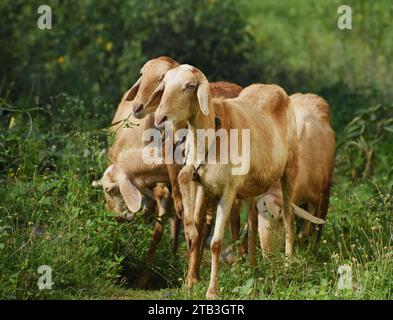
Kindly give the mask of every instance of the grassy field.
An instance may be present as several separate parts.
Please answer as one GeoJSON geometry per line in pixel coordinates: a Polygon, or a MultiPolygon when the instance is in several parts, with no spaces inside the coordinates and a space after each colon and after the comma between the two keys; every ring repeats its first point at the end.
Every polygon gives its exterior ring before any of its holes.
{"type": "MultiPolygon", "coordinates": [[[[296,255],[289,269],[284,269],[283,256],[267,259],[258,251],[256,270],[251,268],[245,258],[238,257],[231,267],[223,263],[220,273],[221,299],[393,299],[393,127],[392,80],[393,33],[392,26],[393,8],[389,0],[366,6],[364,1],[354,2],[354,30],[341,32],[336,27],[338,1],[254,1],[240,8],[256,44],[252,57],[262,63],[257,71],[259,81],[280,83],[289,93],[307,91],[319,93],[329,101],[333,115],[333,122],[337,135],[337,152],[329,214],[320,244],[311,243],[296,249],[296,255]],[[352,288],[338,289],[339,267],[347,264],[352,274],[352,288]]],[[[32,92],[12,98],[18,82],[0,87],[0,223],[0,299],[204,299],[210,273],[210,253],[206,248],[202,269],[202,281],[190,291],[183,286],[186,273],[186,249],[182,242],[177,258],[171,255],[168,231],[163,238],[154,266],[144,266],[143,259],[148,249],[152,232],[153,218],[140,215],[131,223],[118,223],[105,208],[103,191],[91,188],[91,182],[100,177],[107,164],[108,137],[105,129],[109,124],[119,97],[102,98],[90,92],[87,97],[79,97],[73,92],[38,97],[32,92]],[[52,269],[53,285],[52,290],[39,290],[37,284],[39,277],[37,267],[48,264],[52,269]],[[144,268],[151,268],[152,276],[147,290],[135,289],[136,281],[144,268]]],[[[65,74],[69,57],[64,54],[65,60],[54,60],[44,66],[50,70],[53,62],[59,75],[65,74]]],[[[103,40],[106,49],[99,56],[100,63],[107,60],[108,69],[112,68],[113,56],[106,59],[111,47],[103,40]]],[[[96,93],[101,88],[94,83],[92,92],[96,93]]],[[[68,79],[65,87],[72,88],[73,82],[68,79]]],[[[94,69],[94,60],[89,60],[89,68],[94,69]]],[[[112,88],[111,78],[105,78],[106,83],[112,88]]],[[[135,52],[141,48],[130,45],[135,52]]],[[[82,81],[72,74],[78,84],[82,81]]],[[[59,83],[67,78],[59,76],[59,83]]]]}

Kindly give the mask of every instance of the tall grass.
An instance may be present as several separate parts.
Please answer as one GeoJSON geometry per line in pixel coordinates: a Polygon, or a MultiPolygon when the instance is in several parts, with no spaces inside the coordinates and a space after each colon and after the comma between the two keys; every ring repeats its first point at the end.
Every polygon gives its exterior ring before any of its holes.
{"type": "MultiPolygon", "coordinates": [[[[64,29],[43,36],[35,31],[24,41],[9,43],[8,34],[17,35],[23,30],[28,31],[34,11],[18,1],[13,3],[15,11],[7,10],[11,2],[0,5],[8,26],[0,36],[0,42],[6,45],[4,69],[11,78],[0,84],[0,226],[0,298],[118,298],[169,299],[204,298],[210,267],[208,249],[203,261],[201,282],[190,292],[183,287],[187,266],[185,248],[182,242],[177,258],[171,255],[168,231],[164,235],[154,266],[146,266],[142,261],[149,247],[154,219],[138,215],[133,223],[119,224],[105,208],[102,191],[91,188],[91,182],[100,177],[107,164],[108,137],[103,130],[110,122],[116,106],[106,103],[118,100],[112,93],[123,90],[118,86],[134,79],[147,51],[154,52],[162,48],[148,47],[148,42],[137,38],[128,39],[128,30],[115,34],[113,28],[120,28],[119,21],[112,25],[108,19],[100,27],[101,16],[99,10],[84,18],[89,36],[104,28],[105,38],[86,42],[87,37],[70,37],[64,29]],[[37,267],[50,265],[54,283],[52,290],[39,290],[37,267]],[[148,291],[134,289],[139,276],[146,267],[153,272],[148,291]],[[51,37],[55,38],[54,46],[43,53],[36,51],[51,37]],[[55,97],[52,83],[68,92],[55,97]],[[42,60],[43,70],[29,63],[42,60]],[[31,69],[32,83],[25,79],[26,71],[31,69]],[[76,97],[76,92],[85,92],[84,97],[76,97]],[[30,62],[30,51],[37,55],[30,62]],[[28,57],[18,64],[18,57],[28,57]],[[119,74],[113,75],[115,65],[119,74]],[[107,98],[98,98],[101,92],[107,98]]],[[[212,63],[206,53],[201,57],[195,47],[199,41],[187,42],[187,53],[181,48],[170,48],[174,53],[191,60],[200,58],[214,75],[228,65],[230,73],[218,73],[224,75],[239,75],[239,81],[277,82],[290,93],[304,91],[318,93],[327,99],[332,109],[333,121],[337,136],[337,153],[329,216],[320,244],[311,243],[298,248],[291,268],[285,269],[282,256],[268,259],[258,252],[258,267],[252,270],[244,258],[239,257],[231,267],[224,264],[220,272],[221,298],[237,299],[392,299],[393,275],[393,210],[392,206],[393,182],[393,107],[391,100],[393,33],[392,25],[393,7],[390,1],[355,1],[351,3],[353,10],[353,30],[340,31],[337,27],[337,11],[340,1],[248,1],[237,7],[206,0],[199,2],[200,13],[192,26],[207,30],[216,29],[215,15],[224,7],[231,29],[240,26],[247,31],[241,38],[247,50],[241,67],[216,56],[217,64],[212,63]],[[352,272],[352,288],[343,290],[338,289],[338,268],[347,264],[352,272]],[[205,12],[204,3],[211,3],[205,12]]],[[[176,18],[185,10],[190,15],[189,10],[168,2],[168,7],[177,7],[170,20],[158,17],[153,29],[146,30],[143,20],[134,12],[133,20],[129,21],[127,10],[123,12],[129,25],[135,20],[151,37],[161,37],[164,25],[175,34],[190,35],[182,29],[189,24],[176,18]]],[[[238,61],[231,50],[231,36],[227,33],[220,48],[230,61],[238,61]]],[[[147,1],[144,19],[163,9],[155,7],[155,1],[147,1]]],[[[211,37],[205,38],[206,52],[213,48],[218,34],[208,33],[211,37]]],[[[64,15],[72,32],[77,32],[81,22],[64,15]]],[[[139,6],[139,2],[129,1],[128,6],[139,6]]],[[[82,11],[93,4],[80,4],[82,11]]],[[[59,17],[68,10],[59,7],[59,17]]]]}
{"type": "MultiPolygon", "coordinates": [[[[105,133],[95,130],[107,121],[104,116],[98,116],[83,125],[76,124],[73,115],[66,112],[81,109],[94,110],[95,103],[103,103],[98,100],[89,105],[79,99],[63,95],[53,99],[52,105],[40,110],[30,112],[30,117],[20,113],[13,114],[12,127],[1,129],[2,142],[1,184],[7,187],[0,189],[0,260],[2,272],[0,278],[0,293],[3,298],[178,298],[203,298],[209,274],[209,254],[206,250],[201,283],[191,292],[183,289],[186,269],[185,246],[181,245],[179,257],[170,256],[169,235],[165,236],[159,250],[155,266],[144,266],[143,259],[149,246],[153,221],[140,216],[132,224],[118,224],[104,206],[102,192],[91,188],[91,181],[99,177],[106,165],[106,142],[105,133]],[[153,275],[150,289],[170,288],[150,294],[133,290],[141,269],[150,267],[153,275]],[[53,290],[39,290],[37,284],[38,277],[37,268],[41,265],[48,265],[53,269],[53,290]],[[53,106],[57,111],[48,117],[53,106]],[[32,129],[27,120],[32,118],[32,129]],[[75,125],[84,131],[76,131],[75,125]]],[[[373,141],[377,127],[386,113],[382,113],[378,119],[366,121],[370,129],[355,132],[353,121],[349,123],[339,140],[346,141],[339,146],[329,217],[320,245],[311,244],[300,248],[290,269],[285,269],[282,256],[269,259],[258,256],[258,267],[254,271],[240,256],[232,267],[224,266],[221,272],[222,298],[283,299],[339,299],[343,298],[388,299],[392,298],[393,261],[392,228],[393,224],[391,152],[384,144],[374,145],[373,172],[372,178],[354,174],[350,170],[364,171],[364,154],[353,150],[350,142],[361,138],[365,141],[373,141]],[[353,275],[353,290],[338,290],[338,268],[345,264],[349,265],[353,275]]],[[[390,131],[383,131],[383,140],[392,138],[390,131]]],[[[365,110],[358,113],[361,119],[371,114],[365,110]]]]}

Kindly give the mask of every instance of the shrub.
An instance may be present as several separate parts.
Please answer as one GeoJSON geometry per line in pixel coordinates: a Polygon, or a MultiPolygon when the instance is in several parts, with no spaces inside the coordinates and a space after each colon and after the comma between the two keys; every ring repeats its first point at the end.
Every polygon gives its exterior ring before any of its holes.
{"type": "Polygon", "coordinates": [[[246,30],[246,19],[239,13],[237,1],[233,0],[228,1],[196,0],[189,3],[178,0],[161,2],[156,0],[140,1],[133,0],[125,1],[116,0],[109,2],[84,1],[76,3],[72,1],[52,1],[50,5],[53,13],[52,30],[39,30],[36,25],[38,17],[37,8],[42,4],[35,0],[27,6],[23,0],[1,2],[0,7],[0,14],[5,27],[0,34],[0,46],[7,49],[0,52],[0,60],[8,62],[0,65],[0,71],[7,86],[13,83],[11,100],[39,96],[43,99],[65,92],[83,97],[105,96],[111,102],[116,101],[138,76],[140,67],[146,60],[159,55],[169,55],[180,61],[197,65],[213,79],[224,79],[246,83],[249,79],[250,66],[248,56],[253,47],[253,39],[246,30]]]}

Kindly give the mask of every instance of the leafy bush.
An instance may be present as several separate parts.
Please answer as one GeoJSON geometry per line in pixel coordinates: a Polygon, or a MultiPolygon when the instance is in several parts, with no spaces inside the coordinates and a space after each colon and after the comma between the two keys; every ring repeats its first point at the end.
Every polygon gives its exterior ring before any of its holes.
{"type": "Polygon", "coordinates": [[[0,31],[0,46],[7,49],[0,53],[0,60],[9,62],[0,66],[0,73],[7,84],[13,83],[11,98],[32,97],[39,96],[43,99],[65,92],[91,98],[98,96],[104,96],[111,101],[117,101],[122,91],[125,91],[138,76],[141,64],[153,57],[161,55],[169,55],[182,62],[196,64],[213,79],[223,79],[246,83],[252,71],[248,57],[254,46],[253,39],[246,30],[246,20],[240,14],[235,0],[226,1],[196,0],[189,3],[177,0],[163,2],[158,0],[142,1],[125,1],[117,0],[108,2],[85,1],[81,2],[53,0],[50,4],[53,15],[53,30],[41,30],[36,27],[36,22],[39,16],[36,11],[41,4],[38,0],[27,4],[22,0],[5,1],[0,4],[0,14],[6,28],[0,31]]]}
{"type": "Polygon", "coordinates": [[[393,106],[387,105],[378,105],[374,107],[370,107],[358,110],[356,116],[346,125],[340,138],[339,144],[342,149],[338,158],[338,163],[346,168],[347,173],[354,178],[358,177],[369,178],[375,173],[378,177],[382,174],[388,187],[393,185],[393,170],[391,163],[393,156],[393,151],[391,147],[391,143],[393,136],[393,106]]]}
{"type": "MultiPolygon", "coordinates": [[[[94,113],[97,107],[106,108],[102,101],[98,99],[89,102],[63,94],[52,99],[50,104],[41,109],[31,108],[32,128],[25,121],[30,118],[24,112],[12,113],[12,128],[0,127],[0,183],[8,187],[0,189],[0,267],[2,271],[0,277],[0,297],[7,298],[81,297],[99,295],[123,284],[134,285],[150,243],[152,222],[145,223],[141,217],[131,224],[119,224],[105,208],[101,190],[91,188],[91,182],[100,177],[107,163],[105,148],[106,134],[95,129],[107,123],[106,116],[94,113]],[[36,269],[41,265],[48,265],[52,268],[54,287],[52,291],[38,290],[37,283],[39,275],[36,269]]],[[[179,262],[174,258],[169,260],[166,253],[158,255],[158,263],[156,267],[156,282],[164,286],[178,278],[179,272],[179,262]],[[160,260],[174,265],[169,271],[160,270],[160,260]]],[[[161,246],[170,248],[167,237],[161,246]]]]}

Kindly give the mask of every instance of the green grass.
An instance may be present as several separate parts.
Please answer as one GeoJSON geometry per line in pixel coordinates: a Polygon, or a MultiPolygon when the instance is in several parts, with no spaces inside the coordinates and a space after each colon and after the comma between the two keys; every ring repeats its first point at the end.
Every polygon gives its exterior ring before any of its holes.
{"type": "MultiPolygon", "coordinates": [[[[71,128],[71,133],[64,135],[64,127],[76,125],[73,120],[59,122],[57,116],[52,117],[53,125],[49,131],[40,131],[38,124],[46,117],[43,111],[35,111],[32,115],[34,125],[29,138],[25,138],[30,129],[23,114],[14,114],[15,127],[2,129],[1,134],[2,163],[1,184],[7,187],[0,190],[0,269],[0,297],[5,298],[137,299],[203,299],[208,284],[210,265],[209,250],[206,250],[202,268],[202,280],[191,292],[184,288],[186,269],[185,246],[181,246],[178,257],[171,256],[168,231],[161,244],[150,284],[151,291],[134,290],[136,279],[144,267],[143,258],[149,246],[153,221],[140,216],[132,224],[119,224],[105,209],[102,191],[91,188],[91,181],[99,177],[106,165],[105,135],[93,129],[105,120],[98,118],[79,132],[71,128]],[[45,264],[52,267],[54,286],[52,290],[39,291],[37,285],[37,267],[45,264]]],[[[285,270],[282,256],[267,260],[259,251],[257,269],[252,269],[244,259],[239,257],[232,267],[223,264],[220,273],[221,299],[392,299],[393,256],[392,231],[393,221],[391,188],[392,182],[391,149],[383,143],[375,144],[374,174],[367,178],[353,177],[354,167],[360,172],[364,165],[362,154],[349,143],[343,143],[338,150],[328,222],[324,229],[321,244],[317,246],[311,244],[297,249],[297,254],[290,268],[285,270]],[[345,264],[351,265],[353,275],[354,290],[337,290],[338,267],[345,264]]],[[[85,102],[66,96],[57,99],[59,113],[70,108],[70,103],[82,106],[85,102]]],[[[373,128],[380,122],[368,120],[368,130],[364,134],[365,141],[372,141],[373,128]]],[[[354,134],[350,124],[343,132],[354,134]]],[[[351,141],[343,133],[338,140],[351,141]]],[[[382,142],[391,137],[388,131],[382,142]]]]}
{"type": "MultiPolygon", "coordinates": [[[[255,38],[256,47],[250,59],[258,59],[258,81],[279,83],[290,93],[297,91],[313,91],[327,98],[332,108],[334,126],[337,133],[337,152],[329,215],[319,247],[312,244],[296,248],[296,255],[290,268],[284,269],[283,256],[267,259],[258,251],[258,268],[252,269],[244,258],[238,257],[232,268],[223,264],[220,270],[221,299],[392,299],[393,275],[393,197],[393,107],[391,103],[392,64],[393,44],[391,19],[392,7],[390,1],[354,2],[354,30],[341,32],[336,27],[338,1],[264,1],[254,0],[242,9],[249,22],[248,28],[255,38]],[[338,290],[338,267],[346,264],[352,268],[353,290],[338,290]],[[368,166],[366,155],[371,152],[373,156],[368,166]]],[[[94,85],[87,100],[66,94],[54,97],[19,98],[13,103],[20,111],[0,100],[0,274],[0,298],[11,299],[203,299],[208,285],[210,266],[209,250],[205,250],[201,282],[190,291],[184,287],[187,263],[184,243],[180,246],[178,258],[171,255],[169,236],[166,232],[157,254],[156,265],[144,266],[143,259],[149,247],[153,224],[152,218],[139,217],[131,224],[119,224],[105,208],[102,191],[91,188],[91,182],[100,177],[107,164],[107,135],[101,129],[108,125],[115,108],[96,96],[97,89],[94,85]],[[51,290],[39,291],[37,268],[41,265],[52,266],[54,286],[51,290]],[[148,290],[135,289],[136,281],[144,268],[151,268],[152,275],[148,290]]],[[[1,86],[0,95],[8,101],[13,84],[1,86]]],[[[72,81],[63,84],[68,88],[75,86],[72,81]]],[[[108,79],[112,69],[105,64],[108,79]]],[[[89,75],[95,66],[82,71],[89,75]]]]}

